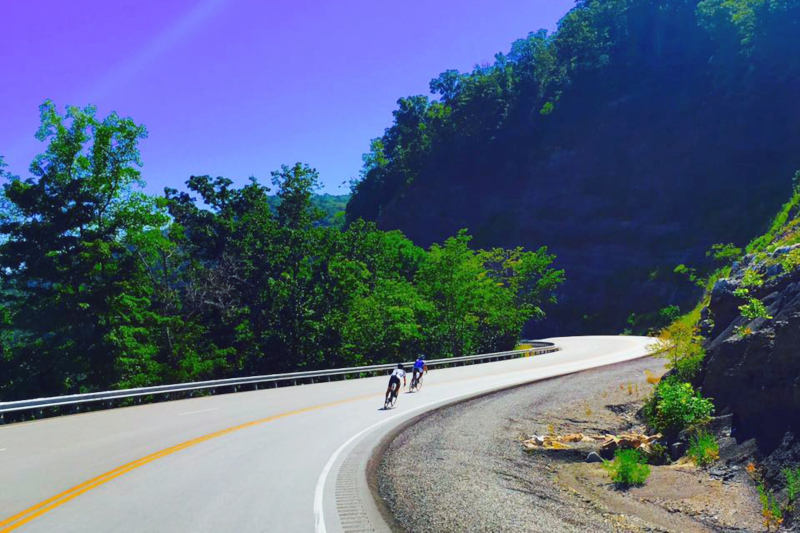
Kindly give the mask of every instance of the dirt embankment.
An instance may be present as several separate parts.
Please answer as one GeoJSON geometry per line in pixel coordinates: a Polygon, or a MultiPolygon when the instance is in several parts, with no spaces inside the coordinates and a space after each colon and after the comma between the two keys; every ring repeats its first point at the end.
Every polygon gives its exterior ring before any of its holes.
{"type": "Polygon", "coordinates": [[[661,372],[663,361],[646,359],[533,384],[437,411],[401,433],[389,447],[379,470],[379,490],[401,529],[416,532],[449,532],[522,531],[529,532],[748,531],[763,531],[757,494],[736,457],[726,457],[723,438],[722,465],[703,471],[688,463],[652,467],[652,474],[644,486],[623,491],[616,488],[601,465],[584,462],[591,444],[573,446],[570,450],[526,450],[521,441],[533,435],[581,433],[588,434],[618,433],[640,429],[635,415],[650,389],[643,371],[661,372]]]}

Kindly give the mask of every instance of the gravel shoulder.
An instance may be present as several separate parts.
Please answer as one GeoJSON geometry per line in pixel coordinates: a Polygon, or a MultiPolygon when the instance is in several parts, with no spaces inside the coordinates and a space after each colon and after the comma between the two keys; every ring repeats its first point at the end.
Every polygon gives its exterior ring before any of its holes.
{"type": "Polygon", "coordinates": [[[428,414],[396,436],[387,447],[377,471],[377,490],[395,519],[397,529],[418,533],[431,532],[513,532],[726,531],[762,531],[758,498],[743,472],[721,479],[687,464],[655,467],[647,485],[626,491],[617,491],[600,465],[585,463],[586,450],[542,450],[526,453],[520,441],[533,434],[585,432],[590,433],[618,433],[636,427],[635,413],[650,389],[643,372],[663,373],[663,361],[649,358],[531,384],[452,406],[428,414]]]}

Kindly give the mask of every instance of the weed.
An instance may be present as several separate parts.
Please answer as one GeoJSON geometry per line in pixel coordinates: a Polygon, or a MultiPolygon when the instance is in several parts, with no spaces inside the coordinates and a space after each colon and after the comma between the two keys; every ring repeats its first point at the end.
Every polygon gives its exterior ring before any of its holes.
{"type": "Polygon", "coordinates": [[[701,431],[691,439],[690,445],[687,454],[696,465],[704,467],[711,464],[719,459],[719,446],[713,434],[704,431],[701,431]]]}
{"type": "Polygon", "coordinates": [[[783,510],[772,492],[766,489],[764,483],[758,483],[757,488],[762,506],[762,516],[764,519],[764,524],[768,531],[774,529],[777,531],[783,523],[783,510]]]}
{"type": "Polygon", "coordinates": [[[547,428],[548,434],[549,436],[553,436],[555,435],[555,431],[554,424],[550,423],[547,428]]]}
{"type": "Polygon", "coordinates": [[[747,270],[744,274],[742,281],[742,286],[747,287],[759,287],[763,285],[764,281],[762,275],[756,271],[752,270],[747,270]]]}
{"type": "Polygon", "coordinates": [[[585,409],[585,413],[587,417],[591,417],[593,413],[593,411],[591,407],[587,404],[586,408],[585,409]]]}
{"type": "Polygon", "coordinates": [[[797,469],[785,468],[782,472],[787,482],[786,491],[787,489],[788,504],[791,509],[794,509],[794,505],[800,495],[800,467],[796,468],[797,469]]]}
{"type": "Polygon", "coordinates": [[[627,449],[623,450],[616,450],[614,461],[604,461],[603,466],[610,473],[613,482],[624,486],[637,485],[641,485],[645,483],[650,474],[650,467],[646,464],[646,460],[638,450],[627,449]]]}

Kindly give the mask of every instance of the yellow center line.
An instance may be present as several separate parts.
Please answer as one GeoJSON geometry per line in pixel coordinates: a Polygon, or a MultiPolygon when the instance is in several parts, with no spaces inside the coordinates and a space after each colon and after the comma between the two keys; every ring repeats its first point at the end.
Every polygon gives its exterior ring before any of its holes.
{"type": "Polygon", "coordinates": [[[125,464],[64,491],[4,520],[0,521],[0,533],[8,533],[85,493],[129,472],[154,461],[193,446],[240,430],[296,415],[382,395],[371,394],[304,408],[245,423],[205,435],[162,450],[125,464]]]}

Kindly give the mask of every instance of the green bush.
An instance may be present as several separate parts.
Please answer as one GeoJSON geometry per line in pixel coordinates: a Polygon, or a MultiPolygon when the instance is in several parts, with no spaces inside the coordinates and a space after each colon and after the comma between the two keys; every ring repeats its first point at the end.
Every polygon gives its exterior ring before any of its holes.
{"type": "Polygon", "coordinates": [[[646,464],[646,460],[641,453],[637,450],[628,449],[624,450],[618,449],[615,454],[615,459],[612,461],[604,461],[604,467],[610,474],[613,481],[618,484],[627,486],[634,485],[641,485],[645,483],[650,474],[650,467],[646,464]]]}
{"type": "Polygon", "coordinates": [[[708,466],[719,459],[719,446],[715,437],[710,433],[703,431],[692,437],[689,448],[687,452],[688,457],[698,466],[708,466]]]}
{"type": "Polygon", "coordinates": [[[743,317],[752,320],[759,318],[764,318],[768,320],[772,320],[772,316],[770,316],[764,303],[759,299],[752,297],[748,297],[746,304],[739,306],[739,309],[743,317]]]}
{"type": "Polygon", "coordinates": [[[667,379],[660,382],[655,389],[653,395],[644,406],[644,414],[650,426],[658,432],[675,433],[706,420],[710,417],[714,409],[713,403],[709,399],[703,398],[699,392],[695,391],[691,384],[678,381],[674,379],[667,379]]]}

